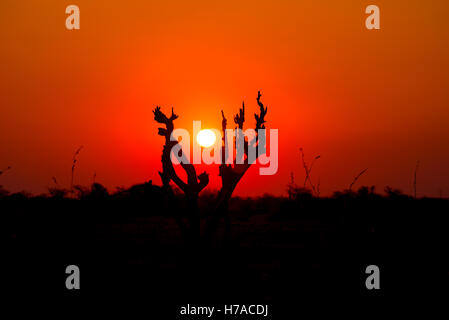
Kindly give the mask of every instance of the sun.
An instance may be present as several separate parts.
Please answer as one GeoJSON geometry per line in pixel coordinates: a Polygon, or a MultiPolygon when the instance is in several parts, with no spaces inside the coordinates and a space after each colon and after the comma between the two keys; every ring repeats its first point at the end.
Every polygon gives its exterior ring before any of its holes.
{"type": "Polygon", "coordinates": [[[199,132],[197,136],[197,141],[199,145],[206,148],[211,146],[215,143],[216,139],[215,133],[212,130],[208,129],[204,129],[199,132]]]}

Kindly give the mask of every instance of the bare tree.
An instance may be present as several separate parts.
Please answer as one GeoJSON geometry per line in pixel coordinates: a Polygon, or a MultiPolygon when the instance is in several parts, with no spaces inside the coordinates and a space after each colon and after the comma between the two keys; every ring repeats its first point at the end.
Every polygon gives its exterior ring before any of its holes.
{"type": "Polygon", "coordinates": [[[74,175],[76,167],[78,160],[77,158],[79,154],[83,148],[83,146],[80,146],[75,152],[72,159],[71,175],[70,192],[72,198],[73,198],[74,192],[74,175]]]}
{"type": "MultiPolygon", "coordinates": [[[[265,117],[267,113],[267,109],[260,100],[261,95],[258,91],[257,101],[259,108],[259,113],[254,114],[256,122],[255,128],[257,133],[249,142],[247,138],[241,136],[245,120],[245,108],[244,103],[234,118],[235,123],[240,130],[236,130],[236,136],[234,141],[228,142],[226,134],[227,120],[222,110],[222,129],[223,133],[222,142],[222,163],[219,168],[219,176],[221,177],[222,185],[207,221],[203,235],[203,243],[210,244],[214,239],[221,218],[225,219],[225,238],[229,238],[230,232],[229,205],[230,199],[237,185],[252,164],[249,160],[248,151],[249,146],[259,151],[255,155],[259,156],[265,152],[265,145],[259,150],[259,138],[258,129],[265,129],[265,117]],[[244,152],[243,159],[238,159],[237,155],[232,159],[232,164],[225,164],[228,154],[226,146],[230,145],[237,150],[243,147],[244,152]]],[[[154,111],[154,117],[157,122],[165,125],[165,128],[159,128],[159,135],[165,137],[165,143],[162,155],[162,172],[159,172],[163,183],[163,186],[171,195],[173,192],[170,186],[170,181],[172,181],[182,190],[186,197],[189,210],[189,225],[185,225],[181,219],[177,220],[184,232],[190,235],[189,239],[194,239],[194,243],[201,241],[200,219],[198,205],[198,198],[199,194],[207,185],[209,181],[209,176],[205,172],[197,176],[197,174],[194,166],[188,162],[181,148],[179,151],[178,157],[183,160],[180,164],[187,175],[187,182],[182,181],[176,173],[171,160],[171,154],[173,147],[179,143],[170,139],[172,133],[174,129],[173,121],[179,117],[172,110],[172,114],[169,119],[161,110],[158,106],[154,111]]]]}

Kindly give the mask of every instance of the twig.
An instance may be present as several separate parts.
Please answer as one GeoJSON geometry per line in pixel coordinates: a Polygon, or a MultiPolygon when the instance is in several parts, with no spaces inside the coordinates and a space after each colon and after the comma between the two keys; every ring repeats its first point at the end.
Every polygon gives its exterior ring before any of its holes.
{"type": "Polygon", "coordinates": [[[353,185],[357,182],[357,180],[369,169],[367,168],[363,170],[354,178],[354,179],[350,185],[349,188],[349,190],[352,190],[353,185]]]}
{"type": "Polygon", "coordinates": [[[82,149],[84,147],[82,146],[78,148],[74,154],[72,160],[71,176],[71,180],[70,191],[72,198],[73,196],[73,187],[74,177],[74,173],[76,166],[77,161],[77,157],[82,149]]]}
{"type": "Polygon", "coordinates": [[[417,171],[419,167],[419,159],[416,164],[415,170],[414,173],[414,184],[413,182],[414,188],[414,197],[416,200],[417,194],[417,171]]]}
{"type": "Polygon", "coordinates": [[[0,175],[1,175],[7,171],[11,170],[12,168],[13,167],[9,166],[7,168],[1,171],[0,170],[0,175]]]}
{"type": "Polygon", "coordinates": [[[317,155],[319,156],[316,156],[312,162],[310,167],[309,170],[309,181],[310,179],[310,174],[312,170],[313,166],[316,161],[316,160],[320,159],[321,155],[317,155]]]}

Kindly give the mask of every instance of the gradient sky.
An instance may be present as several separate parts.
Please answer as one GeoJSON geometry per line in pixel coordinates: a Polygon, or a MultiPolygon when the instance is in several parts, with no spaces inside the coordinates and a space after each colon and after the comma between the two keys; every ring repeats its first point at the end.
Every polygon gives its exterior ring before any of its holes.
{"type": "MultiPolygon", "coordinates": [[[[191,128],[193,120],[202,120],[203,127],[220,128],[220,110],[224,109],[229,121],[244,100],[247,107],[247,127],[254,127],[252,115],[257,109],[256,98],[258,89],[262,91],[264,104],[268,105],[267,127],[279,129],[279,172],[273,176],[259,176],[256,167],[251,168],[235,191],[241,195],[257,195],[265,192],[283,194],[292,171],[300,185],[304,178],[298,147],[303,147],[309,161],[318,154],[322,156],[312,171],[313,182],[319,179],[323,195],[346,187],[362,169],[369,168],[356,185],[375,185],[380,190],[389,185],[411,193],[415,163],[420,160],[418,175],[418,195],[449,196],[449,26],[447,1],[355,1],[142,1],[135,0],[121,1],[78,0],[68,1],[29,1],[1,0],[0,5],[0,109],[0,171],[8,166],[14,167],[0,178],[0,184],[12,191],[26,190],[35,193],[45,192],[55,175],[61,186],[69,186],[72,154],[82,144],[75,180],[77,184],[90,184],[96,171],[97,180],[112,189],[116,186],[128,186],[150,179],[160,185],[158,174],[163,141],[158,135],[152,112],[156,104],[167,110],[172,106],[181,117],[175,123],[176,127],[191,128]],[[365,29],[365,7],[374,3],[381,8],[381,30],[371,31],[365,29]],[[78,4],[81,14],[81,30],[69,31],[65,29],[65,7],[70,4],[78,4]]],[[[208,170],[212,177],[211,188],[218,187],[217,167],[208,170]]]]}

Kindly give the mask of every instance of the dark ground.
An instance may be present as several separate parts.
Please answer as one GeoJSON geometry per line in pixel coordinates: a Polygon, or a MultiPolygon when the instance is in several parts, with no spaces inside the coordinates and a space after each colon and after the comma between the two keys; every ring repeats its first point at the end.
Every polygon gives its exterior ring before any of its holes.
{"type": "MultiPolygon", "coordinates": [[[[3,233],[6,237],[7,248],[2,264],[6,266],[4,290],[12,300],[24,302],[39,299],[49,302],[60,301],[78,306],[86,304],[104,305],[109,311],[131,302],[134,308],[143,307],[150,314],[162,314],[154,319],[183,319],[178,315],[179,306],[188,304],[207,305],[252,303],[270,305],[272,319],[294,319],[311,301],[322,306],[316,312],[325,311],[328,301],[341,301],[343,308],[354,303],[376,306],[383,301],[402,297],[447,296],[449,268],[447,262],[447,220],[449,201],[442,199],[415,199],[390,190],[389,195],[378,195],[368,188],[362,188],[357,192],[343,192],[328,198],[315,198],[303,193],[293,194],[291,199],[266,196],[255,199],[233,198],[230,208],[232,226],[230,242],[224,243],[221,228],[213,247],[193,249],[185,245],[173,216],[183,211],[182,196],[177,197],[176,211],[172,203],[163,203],[159,188],[140,186],[111,196],[98,189],[94,192],[83,190],[77,200],[59,196],[55,191],[53,197],[29,197],[23,194],[3,195],[0,199],[3,233]],[[65,288],[65,267],[71,264],[79,266],[81,274],[81,290],[70,291],[65,288]],[[365,268],[372,263],[380,267],[380,290],[367,290],[365,286],[365,268]]],[[[206,213],[214,196],[206,193],[201,199],[202,212],[206,213]]]]}

